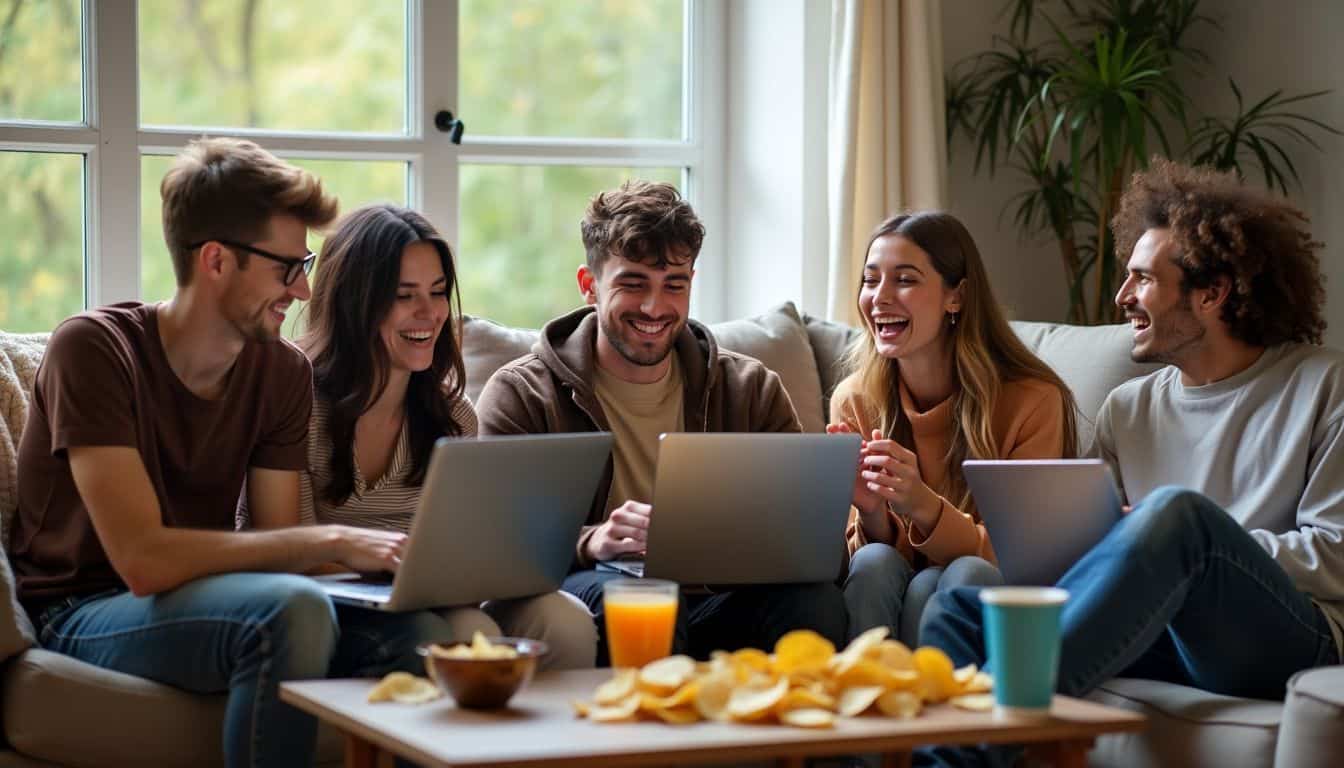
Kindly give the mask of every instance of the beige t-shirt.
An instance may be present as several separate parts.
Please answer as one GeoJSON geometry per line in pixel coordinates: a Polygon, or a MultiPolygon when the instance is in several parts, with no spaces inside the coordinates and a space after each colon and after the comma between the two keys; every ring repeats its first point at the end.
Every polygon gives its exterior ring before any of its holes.
{"type": "Polygon", "coordinates": [[[597,367],[594,382],[595,392],[609,423],[614,439],[614,473],[606,508],[607,514],[628,500],[651,503],[660,433],[684,432],[684,415],[683,379],[676,356],[672,354],[669,369],[664,378],[649,384],[638,384],[622,380],[597,367]]]}

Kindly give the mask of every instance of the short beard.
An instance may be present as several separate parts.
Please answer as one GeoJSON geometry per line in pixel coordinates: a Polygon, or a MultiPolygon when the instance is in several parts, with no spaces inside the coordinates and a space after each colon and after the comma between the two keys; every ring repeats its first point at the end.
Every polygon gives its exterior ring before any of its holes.
{"type": "MultiPolygon", "coordinates": [[[[1204,339],[1206,332],[1196,319],[1189,303],[1189,293],[1183,297],[1185,304],[1179,307],[1178,314],[1167,319],[1163,324],[1172,329],[1172,335],[1179,337],[1174,346],[1167,349],[1143,353],[1136,348],[1131,349],[1131,359],[1137,363],[1157,363],[1167,365],[1179,365],[1187,356],[1187,352],[1198,345],[1204,339]],[[1188,326],[1191,330],[1187,336],[1183,334],[1183,321],[1188,321],[1188,326]]],[[[1157,334],[1153,333],[1156,341],[1157,334]]]]}
{"type": "Polygon", "coordinates": [[[610,345],[627,361],[635,365],[652,367],[661,364],[672,352],[675,346],[676,334],[672,335],[672,341],[660,354],[656,352],[647,356],[626,343],[617,330],[610,327],[605,317],[599,315],[598,321],[599,329],[610,345]]]}

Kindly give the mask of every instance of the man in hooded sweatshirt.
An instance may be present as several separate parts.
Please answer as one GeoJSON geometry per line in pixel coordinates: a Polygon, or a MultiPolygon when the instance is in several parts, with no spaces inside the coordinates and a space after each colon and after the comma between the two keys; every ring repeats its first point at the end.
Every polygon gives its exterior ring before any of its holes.
{"type": "MultiPolygon", "coordinates": [[[[590,203],[581,226],[587,261],[577,269],[578,286],[587,306],[548,322],[531,353],[500,368],[486,384],[477,404],[481,435],[610,431],[614,438],[613,458],[598,489],[576,545],[574,568],[562,588],[587,604],[595,616],[599,634],[605,633],[601,595],[604,583],[620,574],[595,569],[597,563],[643,552],[646,547],[659,434],[677,432],[801,432],[799,421],[778,375],[753,358],[720,349],[708,328],[688,318],[691,284],[705,230],[693,210],[671,185],[631,180],[616,190],[599,193],[590,203]]],[[[726,592],[687,591],[682,596],[674,648],[704,659],[713,649],[769,648],[790,629],[811,628],[839,645],[847,632],[842,592],[832,583],[740,587],[726,592]]],[[[606,642],[599,642],[599,665],[606,661],[606,642]]]]}

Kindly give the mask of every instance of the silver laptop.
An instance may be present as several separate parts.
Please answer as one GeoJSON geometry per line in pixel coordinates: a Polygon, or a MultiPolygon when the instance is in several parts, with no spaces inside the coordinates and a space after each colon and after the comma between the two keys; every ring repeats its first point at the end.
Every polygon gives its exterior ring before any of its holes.
{"type": "Polygon", "coordinates": [[[318,578],[326,592],[336,601],[391,611],[478,604],[484,601],[529,596],[557,590],[573,561],[575,544],[609,457],[612,441],[610,433],[592,433],[441,439],[435,445],[401,565],[390,582],[351,575],[318,578]]]}
{"type": "Polygon", "coordinates": [[[986,461],[972,460],[963,461],[963,474],[988,533],[1006,584],[1043,586],[1055,584],[1065,572],[1105,536],[1121,518],[1121,501],[1109,466],[1101,459],[986,461]]]}
{"type": "Polygon", "coordinates": [[[603,568],[698,585],[797,583],[832,581],[840,574],[845,553],[844,534],[861,444],[858,435],[702,433],[679,433],[661,435],[645,561],[614,561],[603,568]]]}

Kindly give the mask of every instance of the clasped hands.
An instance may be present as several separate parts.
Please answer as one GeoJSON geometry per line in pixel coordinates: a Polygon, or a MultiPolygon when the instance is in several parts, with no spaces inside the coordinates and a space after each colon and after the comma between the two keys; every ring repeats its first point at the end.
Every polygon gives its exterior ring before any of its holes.
{"type": "MultiPolygon", "coordinates": [[[[884,437],[880,430],[873,430],[869,438],[862,441],[852,500],[859,513],[861,524],[871,537],[889,540],[893,537],[876,535],[890,530],[890,522],[886,515],[888,507],[896,514],[914,524],[919,531],[926,536],[936,526],[941,510],[941,499],[921,478],[916,454],[896,441],[884,437]]],[[[827,424],[827,434],[856,433],[848,423],[827,424]]]]}

